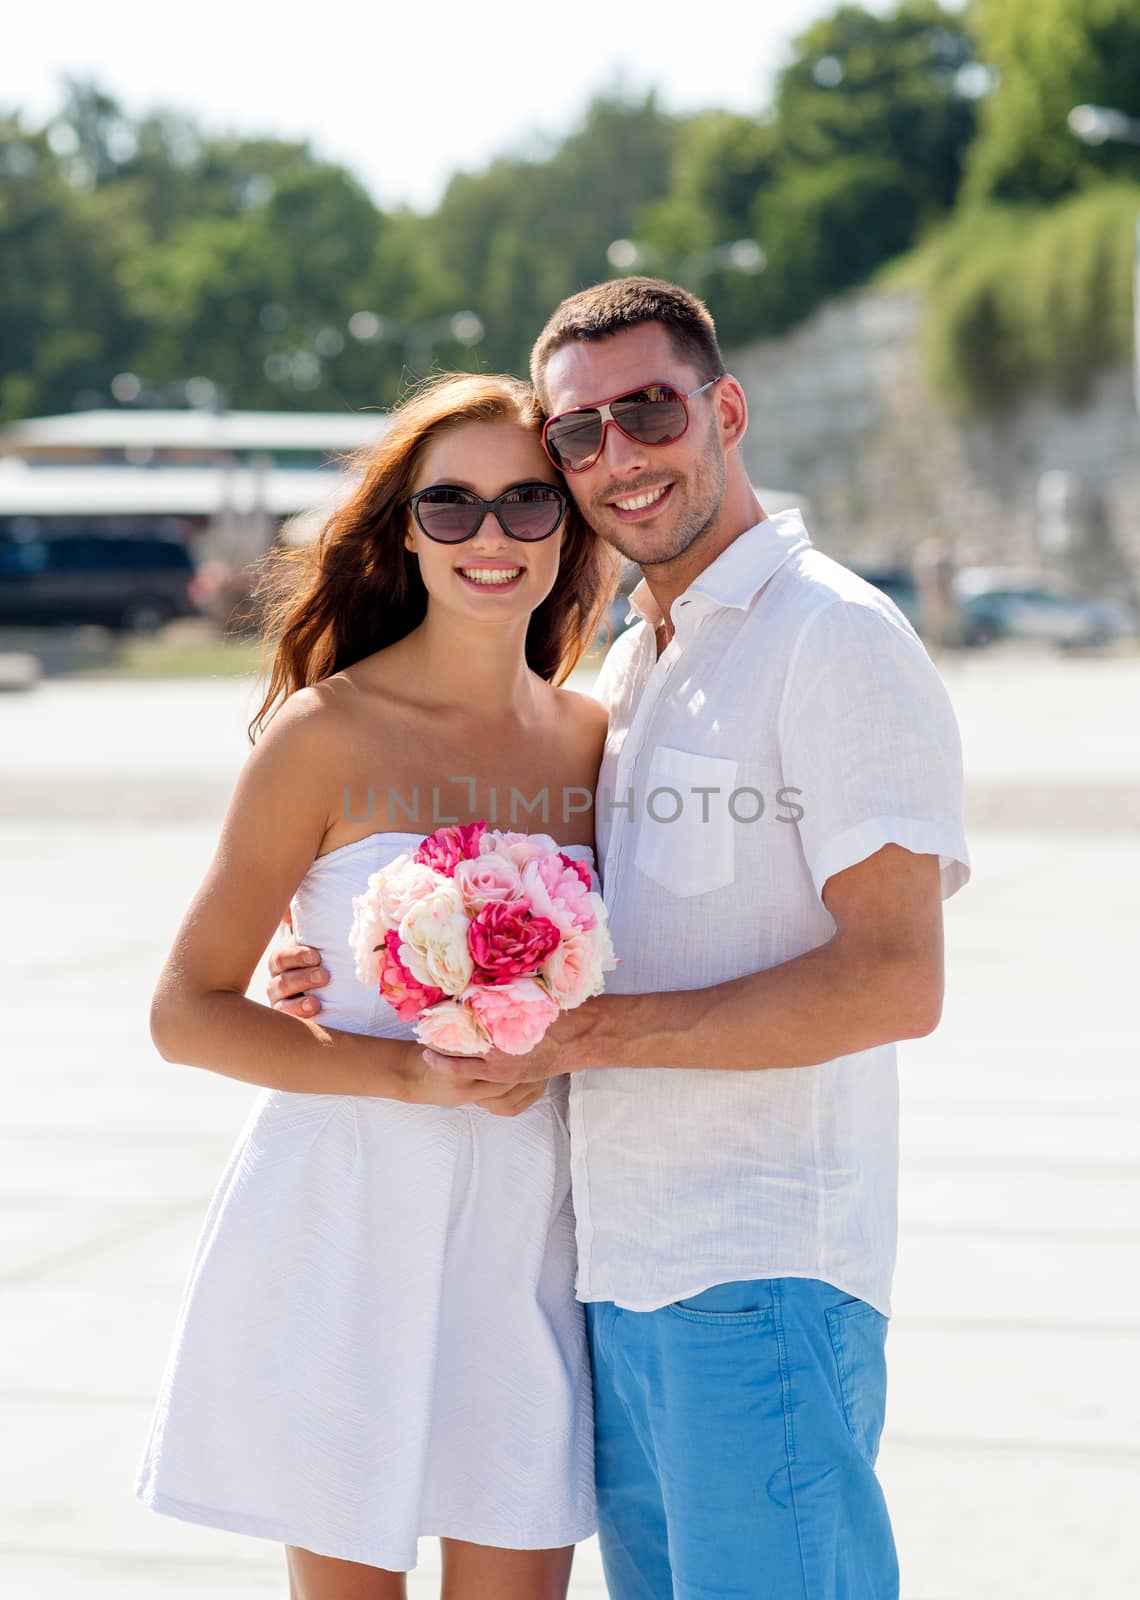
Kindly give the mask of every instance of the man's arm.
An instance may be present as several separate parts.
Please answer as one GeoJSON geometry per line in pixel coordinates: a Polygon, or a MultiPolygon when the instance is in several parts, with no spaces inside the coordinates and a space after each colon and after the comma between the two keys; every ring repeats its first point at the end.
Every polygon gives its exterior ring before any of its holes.
{"type": "Polygon", "coordinates": [[[278,928],[288,928],[288,934],[268,955],[270,979],[266,987],[266,993],[271,1008],[299,1018],[311,1018],[323,1009],[317,994],[308,991],[325,986],[329,980],[328,971],[320,963],[320,952],[313,947],[299,944],[292,927],[291,907],[287,907],[278,928]]]}
{"type": "MultiPolygon", "coordinates": [[[[491,1051],[478,1067],[480,1077],[507,1082],[604,1067],[747,1071],[812,1065],[893,1041],[930,1034],[940,1021],[943,996],[944,953],[939,859],[888,844],[863,861],[829,877],[822,898],[837,927],[828,942],[774,967],[702,989],[642,995],[602,995],[560,1018],[535,1049],[522,1058],[491,1051]]],[[[434,1069],[460,1071],[462,1062],[428,1051],[424,1055],[434,1069]]]]}
{"type": "Polygon", "coordinates": [[[826,880],[822,899],[836,922],[836,932],[826,943],[774,967],[704,989],[642,996],[599,996],[575,1047],[583,1066],[670,1067],[740,1071],[813,1065],[889,1042],[930,1034],[938,1024],[942,1009],[944,960],[939,862],[935,855],[916,855],[896,845],[887,845],[870,857],[826,880]]]}

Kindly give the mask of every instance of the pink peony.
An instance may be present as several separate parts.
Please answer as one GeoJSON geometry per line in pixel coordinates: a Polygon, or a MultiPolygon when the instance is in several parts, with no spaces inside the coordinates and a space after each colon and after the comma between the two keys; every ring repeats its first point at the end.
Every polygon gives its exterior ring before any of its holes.
{"type": "Polygon", "coordinates": [[[379,988],[381,994],[402,1021],[415,1021],[424,1008],[434,1006],[445,999],[444,993],[440,988],[420,983],[399,956],[400,938],[397,931],[391,930],[385,935],[380,957],[379,988]]]}
{"type": "Polygon", "coordinates": [[[371,985],[375,983],[384,960],[384,939],[389,927],[371,884],[368,891],[352,898],[353,916],[348,942],[354,958],[356,976],[361,982],[371,985]]]}
{"type": "Polygon", "coordinates": [[[369,885],[374,891],[386,928],[397,928],[412,905],[427,897],[447,881],[443,876],[424,864],[417,862],[411,854],[406,852],[370,876],[369,885]]]}
{"type": "Polygon", "coordinates": [[[495,987],[470,989],[464,998],[497,1049],[512,1055],[525,1054],[539,1042],[559,1013],[559,1007],[541,983],[527,977],[521,977],[495,987]]]}
{"type": "Polygon", "coordinates": [[[504,903],[491,901],[475,915],[468,930],[468,948],[475,967],[472,981],[477,984],[504,985],[518,977],[536,971],[546,957],[558,944],[560,937],[558,927],[545,918],[533,916],[526,902],[504,903]]]}
{"type": "Polygon", "coordinates": [[[385,933],[398,927],[410,906],[430,894],[446,880],[426,866],[415,862],[407,851],[386,866],[369,875],[365,891],[352,899],[354,916],[348,942],[354,954],[356,975],[364,983],[372,984],[376,982],[385,933]]]}
{"type": "Polygon", "coordinates": [[[564,937],[557,948],[546,959],[541,970],[541,976],[560,1008],[570,1010],[580,1005],[587,999],[602,992],[604,987],[603,973],[614,968],[612,944],[603,925],[587,933],[577,932],[564,937]]]}
{"type": "Polygon", "coordinates": [[[480,842],[486,830],[486,823],[481,820],[470,824],[442,827],[426,838],[415,853],[414,859],[449,877],[453,876],[459,861],[474,858],[480,854],[480,842]]]}
{"type": "Polygon", "coordinates": [[[536,915],[549,920],[564,934],[590,930],[598,923],[596,904],[600,898],[591,894],[588,883],[584,885],[577,871],[567,867],[560,854],[553,857],[540,858],[527,864],[522,871],[523,887],[536,915]]]}
{"type": "Polygon", "coordinates": [[[590,869],[587,863],[568,856],[560,850],[559,858],[569,870],[575,871],[581,880],[583,885],[588,891],[592,889],[592,881],[590,869]]]}
{"type": "Polygon", "coordinates": [[[491,852],[458,863],[453,880],[467,910],[473,914],[489,902],[515,902],[524,900],[521,876],[518,867],[505,855],[491,852]]]}
{"type": "Polygon", "coordinates": [[[487,835],[481,840],[480,849],[483,854],[493,853],[504,856],[521,870],[528,862],[546,856],[556,855],[558,851],[557,843],[550,836],[543,834],[526,834],[505,830],[499,833],[487,835]]]}
{"type": "Polygon", "coordinates": [[[420,1018],[416,1030],[417,1036],[422,1043],[443,1054],[459,1056],[476,1056],[485,1054],[492,1041],[469,1006],[453,999],[434,1006],[420,1018]]]}

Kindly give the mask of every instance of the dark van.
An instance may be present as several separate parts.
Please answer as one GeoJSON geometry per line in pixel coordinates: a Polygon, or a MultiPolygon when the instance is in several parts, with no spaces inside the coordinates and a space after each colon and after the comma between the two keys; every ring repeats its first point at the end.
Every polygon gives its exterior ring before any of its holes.
{"type": "Polygon", "coordinates": [[[177,540],[150,536],[118,537],[93,534],[49,534],[38,537],[0,539],[0,625],[54,625],[99,623],[121,631],[151,632],[174,617],[198,614],[189,592],[196,568],[190,552],[177,540]]]}

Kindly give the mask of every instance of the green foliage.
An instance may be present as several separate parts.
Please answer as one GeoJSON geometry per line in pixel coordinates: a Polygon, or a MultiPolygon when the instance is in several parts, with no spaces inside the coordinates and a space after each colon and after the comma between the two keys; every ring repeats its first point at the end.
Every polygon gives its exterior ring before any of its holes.
{"type": "Polygon", "coordinates": [[[975,0],[968,12],[936,0],[903,0],[889,13],[846,3],[811,25],[794,44],[769,108],[759,117],[713,109],[683,118],[666,115],[653,96],[596,98],[572,133],[538,157],[507,156],[453,178],[432,215],[380,211],[353,176],[297,141],[213,136],[189,117],[159,110],[134,119],[94,83],[68,83],[60,111],[43,129],[0,115],[0,420],[107,401],[116,373],[137,373],[149,403],[183,404],[189,378],[210,377],[231,407],[357,407],[390,404],[406,380],[434,367],[477,366],[526,372],[531,341],[561,297],[605,276],[612,241],[634,239],[652,270],[685,283],[708,300],[726,348],[789,328],[829,297],[870,280],[905,254],[929,293],[932,371],[960,405],[996,406],[1034,382],[1079,397],[1096,366],[1128,351],[1132,213],[1140,150],[1083,147],[1065,124],[1074,103],[1101,102],[1140,116],[1140,5],[1137,0],[975,0]],[[754,239],[766,254],[765,270],[750,274],[726,264],[728,244],[754,239]],[[473,310],[485,332],[473,349],[456,340],[453,316],[473,310]]]}
{"type": "Polygon", "coordinates": [[[1105,185],[1048,209],[981,207],[967,214],[930,245],[920,270],[926,288],[928,357],[933,380],[964,412],[995,412],[1032,387],[1047,389],[1072,405],[1085,399],[1091,377],[1107,364],[1127,359],[1132,337],[1133,238],[1140,212],[1140,186],[1105,185]]]}
{"type": "Polygon", "coordinates": [[[934,0],[905,0],[895,11],[881,16],[848,4],[813,24],[795,43],[792,60],[779,78],[772,114],[763,121],[717,111],[690,119],[679,129],[670,189],[665,200],[645,213],[638,236],[655,249],[667,271],[705,295],[727,345],[791,327],[824,298],[864,279],[883,261],[911,244],[928,219],[941,216],[954,203],[976,117],[974,102],[963,90],[961,72],[973,60],[974,42],[960,15],[934,0]],[[761,244],[769,259],[766,272],[751,278],[732,271],[692,271],[716,245],[751,236],[761,244]]]}
{"type": "Polygon", "coordinates": [[[961,15],[934,0],[904,0],[893,13],[879,15],[849,4],[814,23],[797,41],[795,57],[779,79],[775,111],[789,160],[810,167],[856,155],[889,163],[919,180],[932,208],[946,209],[954,203],[975,121],[974,101],[963,91],[961,73],[975,57],[974,39],[961,15]]]}
{"type": "Polygon", "coordinates": [[[116,275],[120,254],[132,232],[131,218],[96,191],[72,188],[64,179],[45,132],[27,129],[18,117],[0,120],[0,415],[15,416],[38,406],[42,397],[73,393],[100,382],[106,361],[129,348],[133,331],[116,275]]]}
{"type": "Polygon", "coordinates": [[[893,161],[880,157],[856,155],[834,158],[816,169],[802,168],[759,196],[756,206],[757,237],[765,238],[769,264],[762,283],[763,300],[757,309],[765,331],[777,332],[799,321],[824,300],[867,278],[878,264],[908,247],[923,207],[923,191],[913,175],[893,161]]]}
{"type": "Polygon", "coordinates": [[[470,305],[483,319],[487,332],[479,356],[487,366],[526,373],[532,342],[560,298],[607,276],[606,248],[614,239],[632,234],[639,210],[667,193],[675,133],[675,121],[661,112],[652,94],[637,102],[605,97],[592,102],[581,125],[543,162],[500,159],[484,172],[453,178],[435,215],[424,223],[431,250],[443,274],[451,308],[470,305]]]}
{"type": "Polygon", "coordinates": [[[1110,143],[1094,149],[1082,144],[1067,128],[1067,113],[1078,104],[1105,105],[1140,117],[1140,7],[1135,0],[975,0],[974,15],[981,56],[996,73],[996,86],[983,105],[979,135],[970,153],[967,193],[970,200],[1036,203],[1057,199],[1108,176],[1136,174],[1136,149],[1110,143]]]}

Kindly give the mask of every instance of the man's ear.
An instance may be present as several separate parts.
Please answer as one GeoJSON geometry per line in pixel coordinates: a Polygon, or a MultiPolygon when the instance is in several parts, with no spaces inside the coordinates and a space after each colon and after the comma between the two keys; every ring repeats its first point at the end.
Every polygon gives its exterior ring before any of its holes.
{"type": "Polygon", "coordinates": [[[746,433],[748,424],[748,411],[747,400],[741,385],[731,374],[727,374],[717,386],[716,399],[722,441],[727,449],[738,448],[746,433]]]}

